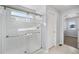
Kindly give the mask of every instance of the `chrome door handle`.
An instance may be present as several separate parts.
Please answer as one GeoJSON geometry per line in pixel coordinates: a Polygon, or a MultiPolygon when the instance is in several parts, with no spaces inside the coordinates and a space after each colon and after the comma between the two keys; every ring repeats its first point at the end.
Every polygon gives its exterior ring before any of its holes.
{"type": "Polygon", "coordinates": [[[31,35],[23,34],[25,35],[13,35],[15,36],[6,35],[6,38],[13,37],[21,37],[26,36],[27,37],[31,35]]]}
{"type": "Polygon", "coordinates": [[[19,37],[17,36],[12,36],[6,35],[6,38],[13,37],[19,37]]]}

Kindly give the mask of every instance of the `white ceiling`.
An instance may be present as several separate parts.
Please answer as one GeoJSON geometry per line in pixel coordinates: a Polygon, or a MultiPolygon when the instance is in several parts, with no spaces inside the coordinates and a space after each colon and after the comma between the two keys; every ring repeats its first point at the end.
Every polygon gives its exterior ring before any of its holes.
{"type": "Polygon", "coordinates": [[[60,11],[62,12],[68,10],[72,9],[79,8],[79,5],[50,5],[50,7],[55,8],[60,11]]]}

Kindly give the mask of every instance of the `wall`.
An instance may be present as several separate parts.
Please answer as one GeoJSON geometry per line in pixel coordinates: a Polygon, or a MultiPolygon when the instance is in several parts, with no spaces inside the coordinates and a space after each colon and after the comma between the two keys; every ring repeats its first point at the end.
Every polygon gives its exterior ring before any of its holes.
{"type": "Polygon", "coordinates": [[[64,37],[64,30],[63,32],[64,28],[63,29],[64,25],[63,27],[64,23],[63,16],[61,12],[59,12],[59,17],[58,21],[59,19],[58,28],[58,32],[59,44],[64,44],[64,39],[63,41],[64,37]]]}
{"type": "Polygon", "coordinates": [[[58,13],[59,17],[58,15],[57,27],[57,45],[62,44],[63,44],[63,40],[62,42],[63,36],[62,38],[63,33],[62,28],[63,23],[62,20],[63,22],[62,18],[62,14],[63,13],[59,12],[58,13]]]}

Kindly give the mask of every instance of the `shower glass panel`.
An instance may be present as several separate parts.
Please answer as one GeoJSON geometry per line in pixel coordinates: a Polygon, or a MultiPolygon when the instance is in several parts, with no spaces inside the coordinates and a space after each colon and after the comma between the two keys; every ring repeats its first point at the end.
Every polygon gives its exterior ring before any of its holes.
{"type": "Polygon", "coordinates": [[[37,19],[36,15],[32,14],[29,13],[29,14],[25,12],[20,11],[8,8],[6,9],[7,13],[6,11],[6,18],[8,19],[5,19],[6,23],[6,50],[5,48],[6,52],[4,53],[15,53],[13,54],[18,53],[33,53],[41,48],[41,18],[38,17],[40,20],[37,19]]]}
{"type": "Polygon", "coordinates": [[[3,11],[3,7],[0,6],[0,55],[2,52],[2,19],[3,11]]]}

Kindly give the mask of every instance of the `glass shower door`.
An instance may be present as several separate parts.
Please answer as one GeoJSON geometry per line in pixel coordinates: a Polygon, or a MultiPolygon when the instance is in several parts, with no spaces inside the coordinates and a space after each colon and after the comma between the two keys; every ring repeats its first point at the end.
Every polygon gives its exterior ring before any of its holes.
{"type": "Polygon", "coordinates": [[[34,27],[32,27],[36,29],[29,32],[33,33],[32,34],[29,40],[29,53],[34,53],[42,48],[42,39],[41,41],[42,37],[41,39],[41,33],[42,21],[42,17],[37,15],[34,15],[34,19],[32,21],[32,25],[33,23],[34,27]]]}
{"type": "Polygon", "coordinates": [[[0,8],[0,55],[2,52],[2,23],[4,15],[4,9],[1,5],[0,8]]]}
{"type": "Polygon", "coordinates": [[[1,55],[2,46],[1,45],[2,41],[1,36],[1,31],[2,33],[1,29],[2,25],[1,27],[2,23],[1,25],[2,21],[2,7],[0,7],[0,53],[1,55]]]}
{"type": "Polygon", "coordinates": [[[41,25],[36,21],[35,16],[34,14],[28,14],[28,13],[16,10],[7,8],[6,11],[7,11],[6,14],[6,18],[8,19],[5,19],[6,23],[6,39],[5,37],[6,41],[5,40],[6,44],[6,50],[5,48],[6,52],[4,53],[13,53],[11,54],[15,53],[13,54],[18,53],[32,53],[36,51],[41,48],[41,25]]]}

